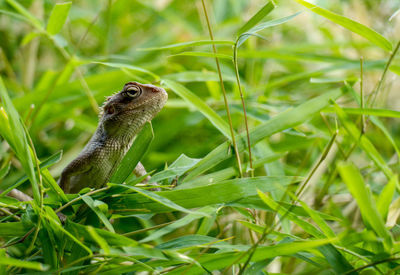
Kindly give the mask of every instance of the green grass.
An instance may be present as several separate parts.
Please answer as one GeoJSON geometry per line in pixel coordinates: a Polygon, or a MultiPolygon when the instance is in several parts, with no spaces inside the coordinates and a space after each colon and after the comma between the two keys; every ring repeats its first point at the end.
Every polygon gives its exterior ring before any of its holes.
{"type": "Polygon", "coordinates": [[[285,1],[208,0],[202,1],[75,1],[71,2],[6,0],[0,3],[0,190],[0,274],[134,274],[144,271],[155,274],[396,274],[400,271],[399,242],[399,141],[398,78],[400,65],[397,53],[400,46],[397,30],[400,18],[396,1],[305,1],[301,0],[285,1]],[[169,92],[169,100],[159,115],[143,129],[108,185],[98,190],[87,188],[77,194],[64,194],[56,182],[62,170],[82,149],[97,126],[98,108],[106,97],[121,89],[128,80],[163,86],[169,92]],[[153,191],[130,172],[140,159],[155,182],[161,183],[161,191],[153,191]],[[5,195],[15,187],[33,196],[31,202],[20,202],[5,195]],[[61,224],[56,214],[61,211],[68,216],[67,223],[61,224]],[[76,211],[82,204],[87,206],[85,211],[76,211]]]}

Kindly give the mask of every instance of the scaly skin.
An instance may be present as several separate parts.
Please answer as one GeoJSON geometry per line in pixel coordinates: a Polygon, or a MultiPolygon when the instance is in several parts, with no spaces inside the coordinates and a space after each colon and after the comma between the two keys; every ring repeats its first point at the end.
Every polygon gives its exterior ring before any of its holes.
{"type": "MultiPolygon", "coordinates": [[[[59,183],[65,193],[77,193],[83,188],[87,187],[94,188],[100,188],[107,183],[133,142],[135,136],[139,132],[146,122],[151,121],[154,116],[162,109],[168,97],[167,93],[164,89],[148,84],[142,84],[135,82],[130,82],[124,85],[123,90],[108,98],[103,107],[97,130],[77,158],[72,161],[62,172],[59,183]]],[[[135,174],[140,175],[145,173],[143,166],[139,163],[135,170],[135,174]]]]}

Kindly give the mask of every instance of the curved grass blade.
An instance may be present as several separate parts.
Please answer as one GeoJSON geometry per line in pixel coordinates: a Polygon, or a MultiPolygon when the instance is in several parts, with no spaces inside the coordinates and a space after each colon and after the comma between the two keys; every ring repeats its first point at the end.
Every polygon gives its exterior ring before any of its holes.
{"type": "Polygon", "coordinates": [[[26,261],[20,260],[13,258],[4,256],[0,256],[0,265],[13,266],[21,268],[33,269],[34,270],[44,271],[48,269],[50,267],[48,266],[38,262],[26,261]]]}
{"type": "Polygon", "coordinates": [[[169,56],[169,57],[180,56],[188,56],[201,57],[205,57],[218,58],[231,60],[233,57],[229,55],[225,54],[215,54],[211,52],[181,52],[181,53],[170,55],[169,56]]]}
{"type": "MultiPolygon", "coordinates": [[[[43,174],[43,178],[44,176],[45,180],[49,178],[47,177],[50,175],[45,175],[46,169],[49,167],[50,167],[56,163],[61,159],[62,155],[62,151],[59,151],[59,152],[51,156],[47,159],[41,163],[40,163],[39,167],[43,174]]],[[[26,176],[22,176],[17,182],[6,189],[0,194],[0,198],[4,196],[13,189],[18,187],[22,184],[26,182],[28,179],[28,177],[26,176]]]]}
{"type": "Polygon", "coordinates": [[[365,38],[374,44],[378,46],[387,51],[392,51],[392,44],[383,36],[372,29],[360,23],[346,17],[342,16],[320,7],[303,0],[295,0],[300,4],[311,10],[313,12],[320,15],[337,24],[365,38]]]}
{"type": "Polygon", "coordinates": [[[238,30],[237,34],[239,35],[246,32],[256,25],[259,22],[267,15],[276,7],[276,4],[272,0],[265,5],[252,17],[238,30]]]}
{"type": "Polygon", "coordinates": [[[256,34],[258,32],[266,28],[276,26],[285,23],[289,21],[301,13],[302,12],[298,12],[294,14],[289,16],[278,19],[265,22],[258,25],[246,32],[241,34],[238,38],[236,43],[238,48],[251,36],[256,34]]]}
{"type": "Polygon", "coordinates": [[[174,81],[170,80],[163,80],[162,83],[173,91],[179,96],[185,100],[188,104],[202,113],[220,132],[230,140],[231,140],[230,128],[226,122],[212,109],[200,98],[188,89],[182,85],[174,81]]]}
{"type": "MultiPolygon", "coordinates": [[[[271,176],[267,177],[241,178],[224,181],[209,185],[191,188],[176,190],[155,192],[146,191],[150,193],[145,196],[138,194],[123,194],[111,197],[103,200],[108,204],[110,209],[123,213],[133,210],[137,213],[154,213],[171,212],[174,206],[170,207],[164,203],[160,204],[157,200],[162,197],[186,209],[201,207],[224,203],[228,203],[240,200],[244,198],[257,195],[257,188],[265,192],[270,192],[277,189],[277,185],[282,186],[286,186],[298,181],[298,177],[288,177],[284,176],[278,177],[271,176]],[[153,198],[149,197],[153,194],[153,198]]],[[[132,189],[136,191],[136,189],[126,185],[121,185],[122,187],[132,189]]],[[[139,189],[142,194],[145,190],[139,189]]]]}
{"type": "Polygon", "coordinates": [[[113,227],[107,218],[101,210],[95,205],[95,201],[89,196],[82,196],[81,198],[89,207],[99,218],[110,232],[115,233],[115,231],[113,227]]]}
{"type": "Polygon", "coordinates": [[[200,209],[194,214],[189,214],[182,218],[170,224],[163,228],[159,229],[152,233],[148,236],[140,241],[140,243],[143,243],[152,241],[165,235],[168,234],[177,229],[182,228],[195,220],[197,220],[201,218],[203,218],[203,216],[199,216],[198,213],[203,213],[208,216],[209,216],[214,212],[216,211],[215,207],[214,207],[207,206],[200,209]]]}
{"type": "Polygon", "coordinates": [[[394,175],[391,169],[383,158],[379,152],[372,143],[366,136],[361,134],[357,127],[351,121],[343,110],[335,103],[333,102],[336,113],[343,125],[346,130],[349,134],[359,145],[366,153],[375,164],[381,169],[388,179],[389,179],[394,175]]]}
{"type": "Polygon", "coordinates": [[[35,202],[39,204],[40,198],[39,188],[37,179],[34,168],[35,167],[32,155],[28,141],[22,121],[9,96],[4,85],[1,76],[0,79],[0,97],[7,115],[10,129],[12,132],[11,137],[13,141],[15,152],[23,167],[28,177],[31,182],[32,189],[35,202]]]}
{"type": "Polygon", "coordinates": [[[157,51],[175,49],[180,49],[188,47],[200,46],[205,45],[212,45],[210,44],[219,45],[234,45],[234,41],[222,40],[202,40],[198,41],[192,41],[180,43],[173,44],[159,47],[142,48],[136,49],[139,51],[157,51]]]}
{"type": "Polygon", "coordinates": [[[120,164],[115,173],[111,176],[110,182],[120,184],[124,182],[132,172],[142,157],[146,152],[150,144],[154,137],[153,128],[152,130],[151,122],[147,122],[141,131],[137,136],[132,145],[122,160],[120,164]]]}
{"type": "Polygon", "coordinates": [[[46,29],[47,31],[50,35],[54,35],[60,32],[68,16],[69,12],[72,2],[65,2],[63,3],[58,3],[54,6],[49,19],[48,22],[46,29]]]}
{"type": "MultiPolygon", "coordinates": [[[[331,91],[310,100],[290,110],[283,112],[251,130],[250,135],[251,144],[255,145],[264,138],[278,132],[298,125],[305,122],[329,104],[330,99],[334,99],[338,97],[342,94],[342,90],[334,90],[336,91],[331,91]]],[[[229,149],[229,145],[226,141],[213,150],[189,170],[190,171],[184,181],[189,181],[189,180],[213,167],[222,161],[232,156],[232,153],[229,149]]],[[[243,135],[237,135],[238,143],[238,149],[241,153],[246,147],[242,139],[243,135]]]]}
{"type": "Polygon", "coordinates": [[[7,165],[0,169],[0,180],[4,178],[8,173],[10,169],[11,165],[9,162],[7,165]]]}
{"type": "Polygon", "coordinates": [[[134,190],[135,191],[141,195],[146,197],[155,202],[174,210],[196,215],[203,216],[207,216],[209,215],[199,212],[194,212],[187,209],[175,203],[167,198],[161,196],[153,192],[149,191],[143,189],[128,185],[116,184],[109,184],[112,186],[118,186],[123,187],[134,190]]]}
{"type": "MultiPolygon", "coordinates": [[[[391,110],[385,109],[365,108],[343,108],[341,109],[347,113],[347,114],[356,115],[367,115],[372,116],[385,117],[400,118],[400,111],[391,110]]],[[[333,107],[328,107],[321,111],[326,112],[331,112],[329,113],[335,112],[335,108],[333,107]]]]}
{"type": "Polygon", "coordinates": [[[365,184],[361,174],[357,167],[351,163],[341,163],[338,167],[339,172],[344,182],[357,203],[361,212],[363,219],[373,228],[377,235],[383,238],[386,249],[390,249],[393,245],[393,241],[392,237],[386,228],[382,218],[377,209],[376,204],[373,198],[370,190],[366,184],[365,184]]]}
{"type": "Polygon", "coordinates": [[[25,18],[26,18],[29,23],[37,29],[43,31],[43,24],[39,19],[34,16],[23,6],[14,0],[7,0],[6,2],[10,5],[17,11],[25,18]]]}
{"type": "Polygon", "coordinates": [[[154,80],[158,81],[159,80],[159,76],[150,71],[143,68],[128,64],[120,63],[104,62],[96,61],[92,61],[94,62],[89,62],[95,64],[100,64],[106,66],[115,68],[131,70],[131,71],[138,72],[149,75],[150,76],[154,78],[154,80]]]}

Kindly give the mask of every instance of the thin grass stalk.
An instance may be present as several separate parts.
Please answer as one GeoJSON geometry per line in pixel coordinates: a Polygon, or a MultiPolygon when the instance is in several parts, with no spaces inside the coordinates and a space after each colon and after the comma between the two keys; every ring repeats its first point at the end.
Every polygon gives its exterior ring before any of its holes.
{"type": "MultiPolygon", "coordinates": [[[[389,258],[381,260],[376,261],[366,265],[360,267],[352,270],[350,270],[342,274],[344,275],[356,273],[363,270],[364,269],[371,267],[373,267],[380,264],[390,262],[399,261],[400,259],[399,257],[392,257],[394,258],[389,258]]],[[[385,274],[390,274],[389,272],[385,274]]]]}
{"type": "MultiPolygon", "coordinates": [[[[238,149],[237,146],[230,113],[226,92],[223,81],[218,57],[216,56],[215,57],[215,58],[218,74],[221,87],[223,94],[225,107],[228,119],[228,123],[229,123],[232,141],[232,145],[233,145],[237,162],[240,177],[243,177],[241,162],[238,149]]],[[[205,4],[205,0],[202,0],[202,5],[206,20],[210,38],[210,40],[214,40],[214,39],[207,11],[205,4]]],[[[217,55],[217,52],[215,44],[212,44],[213,52],[216,55],[217,55]]]]}
{"type": "MultiPolygon", "coordinates": [[[[297,200],[293,200],[291,206],[287,209],[285,213],[280,219],[281,221],[285,219],[288,213],[290,213],[293,207],[297,202],[300,198],[302,192],[311,178],[322,163],[326,158],[330,150],[336,139],[338,132],[336,131],[325,149],[322,154],[318,162],[315,166],[310,173],[307,178],[296,193],[297,200]]],[[[275,226],[271,226],[269,230],[267,230],[267,226],[264,227],[262,235],[258,241],[248,250],[248,253],[245,253],[234,262],[231,266],[237,262],[241,259],[246,255],[249,254],[248,258],[244,264],[240,269],[238,275],[242,275],[246,269],[251,260],[251,259],[260,243],[275,229],[276,225],[275,226]]],[[[280,208],[284,199],[288,193],[288,189],[282,197],[278,206],[280,208]]],[[[279,209],[278,208],[275,212],[275,216],[277,214],[279,209]]],[[[226,272],[230,266],[225,269],[225,273],[226,272]]]]}
{"type": "MultiPolygon", "coordinates": [[[[360,59],[360,101],[361,109],[363,109],[365,108],[364,103],[363,83],[363,63],[364,61],[362,56],[360,59]]],[[[366,125],[365,116],[363,113],[361,117],[362,119],[361,125],[362,123],[361,132],[364,133],[365,133],[365,127],[366,125]]]]}
{"type": "Polygon", "coordinates": [[[372,108],[374,104],[378,94],[384,81],[388,70],[392,62],[400,47],[400,40],[399,40],[394,50],[390,56],[388,61],[385,66],[384,70],[379,81],[377,85],[377,87],[369,96],[367,102],[367,106],[368,104],[370,108],[372,108]],[[372,102],[369,101],[371,101],[372,99],[372,102]]]}
{"type": "Polygon", "coordinates": [[[238,40],[237,40],[234,46],[233,53],[233,61],[235,69],[235,74],[240,95],[242,106],[244,118],[248,147],[249,157],[249,161],[250,173],[251,177],[254,177],[254,172],[252,160],[252,155],[250,138],[249,131],[246,108],[243,95],[238,68],[238,60],[237,46],[238,40]]]}
{"type": "Polygon", "coordinates": [[[40,229],[41,225],[44,203],[43,205],[44,196],[44,192],[43,183],[39,162],[33,142],[24,124],[22,124],[24,128],[27,138],[28,141],[30,145],[34,159],[37,172],[39,181],[38,180],[39,198],[39,209],[38,214],[39,212],[38,223],[34,233],[34,237],[33,237],[30,245],[26,251],[26,254],[29,254],[34,248],[35,243],[38,236],[38,233],[40,229]]]}

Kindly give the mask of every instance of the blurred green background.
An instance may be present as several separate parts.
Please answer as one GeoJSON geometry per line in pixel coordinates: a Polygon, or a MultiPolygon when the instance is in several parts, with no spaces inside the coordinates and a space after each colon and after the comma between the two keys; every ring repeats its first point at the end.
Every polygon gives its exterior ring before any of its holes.
{"type": "MultiPolygon", "coordinates": [[[[275,158],[262,162],[255,170],[255,176],[303,176],[307,184],[301,199],[315,209],[333,217],[327,222],[337,234],[347,234],[347,240],[337,247],[349,250],[348,260],[356,267],[374,260],[397,255],[399,188],[397,177],[399,170],[399,85],[400,63],[396,55],[400,24],[399,2],[394,0],[321,0],[312,2],[322,8],[361,23],[362,27],[353,22],[329,20],[329,16],[318,14],[295,1],[276,1],[276,7],[257,24],[294,15],[279,24],[253,33],[238,49],[238,70],[247,110],[248,125],[251,130],[274,117],[321,95],[345,87],[347,92],[335,102],[342,108],[328,107],[303,121],[271,135],[252,145],[253,160],[259,160],[271,155],[275,158]],[[377,229],[358,211],[352,189],[346,186],[349,176],[342,160],[351,162],[370,190],[372,201],[377,200],[384,224],[390,229],[395,245],[390,250],[382,242],[382,231],[372,237],[368,234],[377,229]],[[351,244],[350,239],[359,231],[369,232],[359,246],[351,244]],[[382,189],[393,179],[393,191],[383,194],[382,189]],[[366,35],[365,25],[378,33],[366,35]],[[361,75],[360,58],[364,66],[361,75]],[[344,109],[346,117],[339,114],[344,109]]],[[[28,1],[0,1],[0,72],[10,97],[29,131],[39,159],[43,160],[62,150],[62,160],[49,169],[56,179],[65,166],[78,155],[97,127],[99,107],[106,97],[118,91],[129,81],[155,84],[166,88],[169,94],[167,105],[153,121],[155,137],[142,162],[149,171],[161,171],[183,154],[193,158],[202,158],[227,139],[211,118],[207,117],[197,101],[183,96],[168,85],[168,80],[180,83],[209,106],[226,122],[227,117],[211,44],[198,42],[210,40],[206,20],[201,1],[145,0],[72,1],[64,24],[46,30],[50,16],[57,1],[42,0],[28,1]]],[[[224,41],[216,45],[234,128],[237,133],[245,132],[244,116],[233,61],[233,47],[241,27],[266,5],[268,1],[228,0],[205,1],[215,40],[224,41]]],[[[270,213],[250,212],[246,207],[228,207],[218,212],[220,225],[212,224],[206,234],[223,238],[236,237],[231,244],[249,244],[262,235],[260,229],[252,231],[233,221],[241,217],[257,225],[272,224],[275,216],[270,213]]],[[[26,173],[5,140],[0,140],[0,169],[11,162],[11,170],[1,183],[2,187],[10,186],[26,173]]],[[[295,267],[301,256],[282,258],[280,271],[286,274],[306,274],[312,270],[332,270],[326,266],[335,266],[326,255],[327,262],[316,252],[321,269],[308,262],[303,269],[295,267]]],[[[310,239],[310,234],[284,220],[270,242],[288,237],[310,239]]],[[[193,224],[168,236],[167,240],[184,234],[195,234],[200,224],[193,224]]],[[[206,172],[217,172],[237,165],[233,157],[206,172]]],[[[156,217],[164,223],[179,218],[170,214],[156,217]]],[[[373,271],[382,274],[398,265],[394,263],[373,271]]],[[[284,191],[277,190],[271,194],[277,202],[284,191]]],[[[248,151],[240,155],[243,163],[248,163],[248,151]]],[[[245,165],[244,169],[249,176],[249,167],[245,165]]],[[[342,269],[333,267],[337,274],[342,269]]]]}

